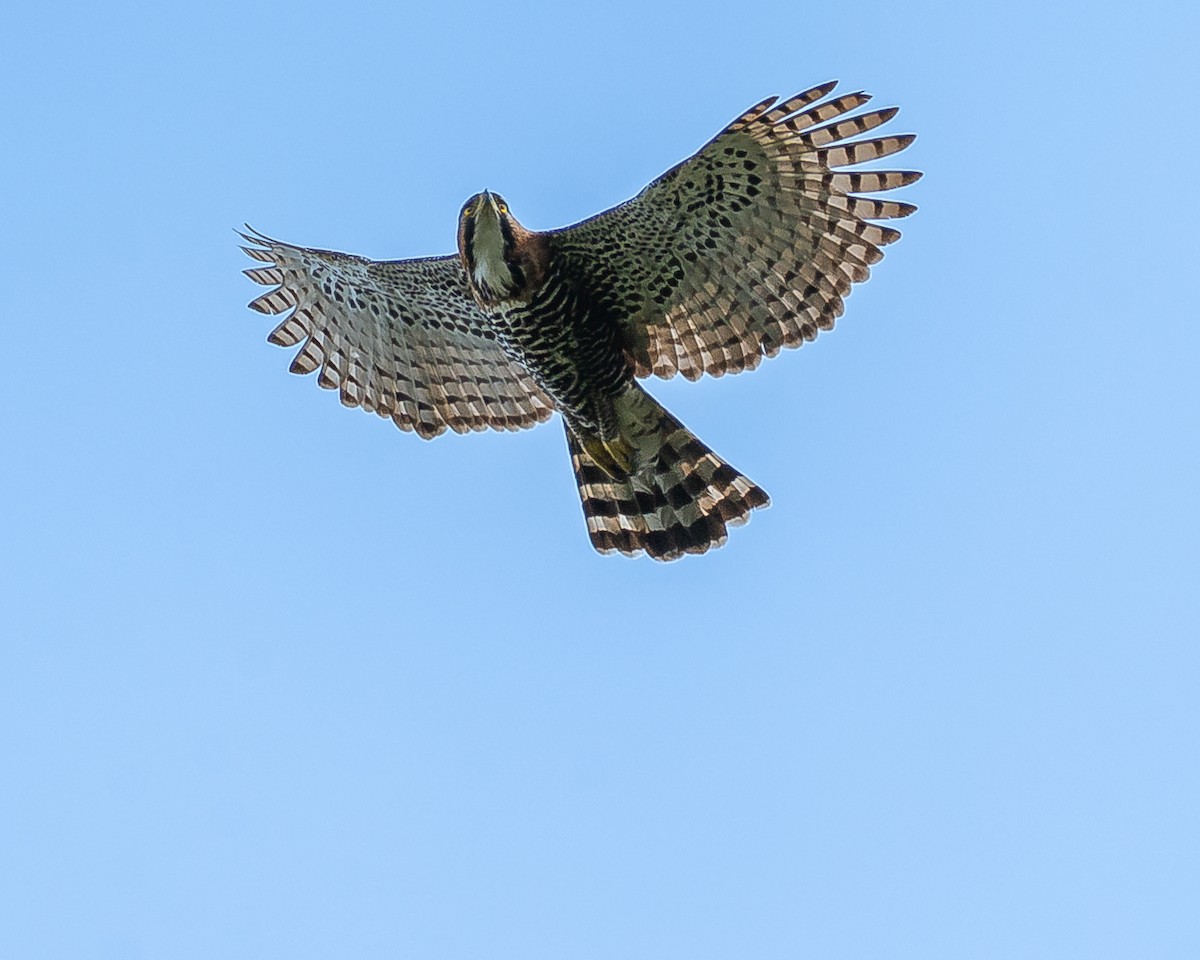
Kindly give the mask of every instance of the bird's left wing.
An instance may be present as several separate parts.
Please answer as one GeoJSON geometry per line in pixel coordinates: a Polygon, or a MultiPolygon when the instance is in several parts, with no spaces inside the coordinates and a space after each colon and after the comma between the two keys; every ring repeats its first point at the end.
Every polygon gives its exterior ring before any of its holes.
{"type": "Polygon", "coordinates": [[[267,314],[288,314],[267,339],[284,347],[303,344],[289,370],[302,375],[319,370],[318,385],[339,391],[342,403],[372,411],[428,439],[447,430],[520,429],[549,419],[553,404],[524,369],[507,356],[474,300],[457,257],[378,262],[336,252],[292,246],[256,232],[246,232],[246,254],[265,265],[244,271],[253,281],[276,288],[250,302],[252,308],[267,314]]]}
{"type": "Polygon", "coordinates": [[[869,267],[883,257],[880,248],[899,238],[898,230],[871,221],[907,216],[916,208],[912,204],[858,195],[907,185],[921,175],[910,171],[845,171],[840,168],[892,155],[912,143],[910,134],[848,140],[881,125],[895,114],[894,108],[848,116],[870,98],[862,92],[825,100],[836,85],[832,81],[778,103],[774,96],[749,109],[693,156],[652,182],[638,196],[588,220],[549,234],[561,255],[601,298],[615,305],[625,327],[626,346],[638,376],[682,374],[689,379],[750,369],[785,346],[796,346],[832,326],[853,283],[867,279],[869,267]]]}

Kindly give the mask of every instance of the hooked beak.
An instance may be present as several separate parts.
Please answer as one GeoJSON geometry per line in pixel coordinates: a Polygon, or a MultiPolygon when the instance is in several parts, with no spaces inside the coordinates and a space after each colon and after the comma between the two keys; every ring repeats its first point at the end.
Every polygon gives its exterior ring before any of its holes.
{"type": "Polygon", "coordinates": [[[494,219],[499,220],[499,212],[493,196],[488,190],[482,191],[482,200],[480,204],[479,214],[482,215],[490,214],[494,219]]]}

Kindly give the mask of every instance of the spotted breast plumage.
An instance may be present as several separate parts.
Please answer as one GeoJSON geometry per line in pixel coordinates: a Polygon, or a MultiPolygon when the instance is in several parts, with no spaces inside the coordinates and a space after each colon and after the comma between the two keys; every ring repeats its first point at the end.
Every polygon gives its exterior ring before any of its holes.
{"type": "Polygon", "coordinates": [[[247,228],[245,252],[264,265],[246,271],[251,279],[274,288],[249,304],[263,313],[287,315],[268,337],[279,346],[301,345],[290,370],[318,374],[319,385],[339,391],[343,404],[363,407],[429,439],[445,431],[528,428],[561,412],[591,542],[599,550],[668,560],[722,545],[728,529],[770,501],[763,489],[717,455],[646,392],[636,378],[682,374],[686,379],[743,371],[832,327],[853,284],[863,280],[899,231],[875,222],[909,215],[913,204],[862,196],[911,184],[917,172],[841,169],[895,154],[914,140],[911,134],[852,139],[892,119],[896,108],[853,113],[870,99],[864,92],[831,97],[835,83],[826,83],[786,100],[766,99],[741,115],[697,153],[661,176],[631,200],[571,227],[537,233],[520,226],[502,197],[486,190],[467,201],[459,216],[458,255],[384,262],[283,243],[247,228]]]}

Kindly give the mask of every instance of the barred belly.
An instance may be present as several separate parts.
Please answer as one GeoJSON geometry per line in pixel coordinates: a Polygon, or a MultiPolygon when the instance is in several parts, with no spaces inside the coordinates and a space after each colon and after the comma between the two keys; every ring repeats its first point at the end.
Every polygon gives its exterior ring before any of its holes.
{"type": "Polygon", "coordinates": [[[633,374],[620,345],[620,329],[610,312],[580,293],[568,282],[551,274],[528,303],[510,302],[496,307],[491,315],[499,339],[508,354],[528,370],[538,385],[550,395],[572,425],[597,434],[608,434],[614,427],[611,401],[633,380],[633,374]]]}

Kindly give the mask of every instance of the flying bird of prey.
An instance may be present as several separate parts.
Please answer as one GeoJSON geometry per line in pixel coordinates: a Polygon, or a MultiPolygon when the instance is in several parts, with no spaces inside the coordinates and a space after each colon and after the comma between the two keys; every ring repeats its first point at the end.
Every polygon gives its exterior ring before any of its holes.
{"type": "Polygon", "coordinates": [[[304,375],[319,370],[318,384],[339,391],[343,404],[367,409],[428,440],[447,430],[526,429],[561,412],[591,542],[597,550],[669,560],[722,545],[730,527],[770,501],[764,490],[722,459],[644,390],[636,378],[735,374],[833,327],[853,283],[864,281],[898,230],[873,222],[906,216],[916,208],[910,203],[861,196],[912,184],[921,174],[907,171],[848,171],[840,169],[895,154],[913,142],[912,134],[852,139],[889,121],[896,108],[852,114],[870,98],[861,92],[830,98],[834,81],[782,101],[771,96],[743,113],[693,156],[662,175],[631,200],[572,226],[540,233],[523,228],[500,195],[485,191],[465,202],[458,219],[458,255],[381,262],[341,253],[289,245],[247,228],[245,252],[265,265],[245,271],[252,280],[275,288],[249,303],[258,312],[287,315],[268,337],[279,346],[302,345],[289,369],[304,375]]]}

